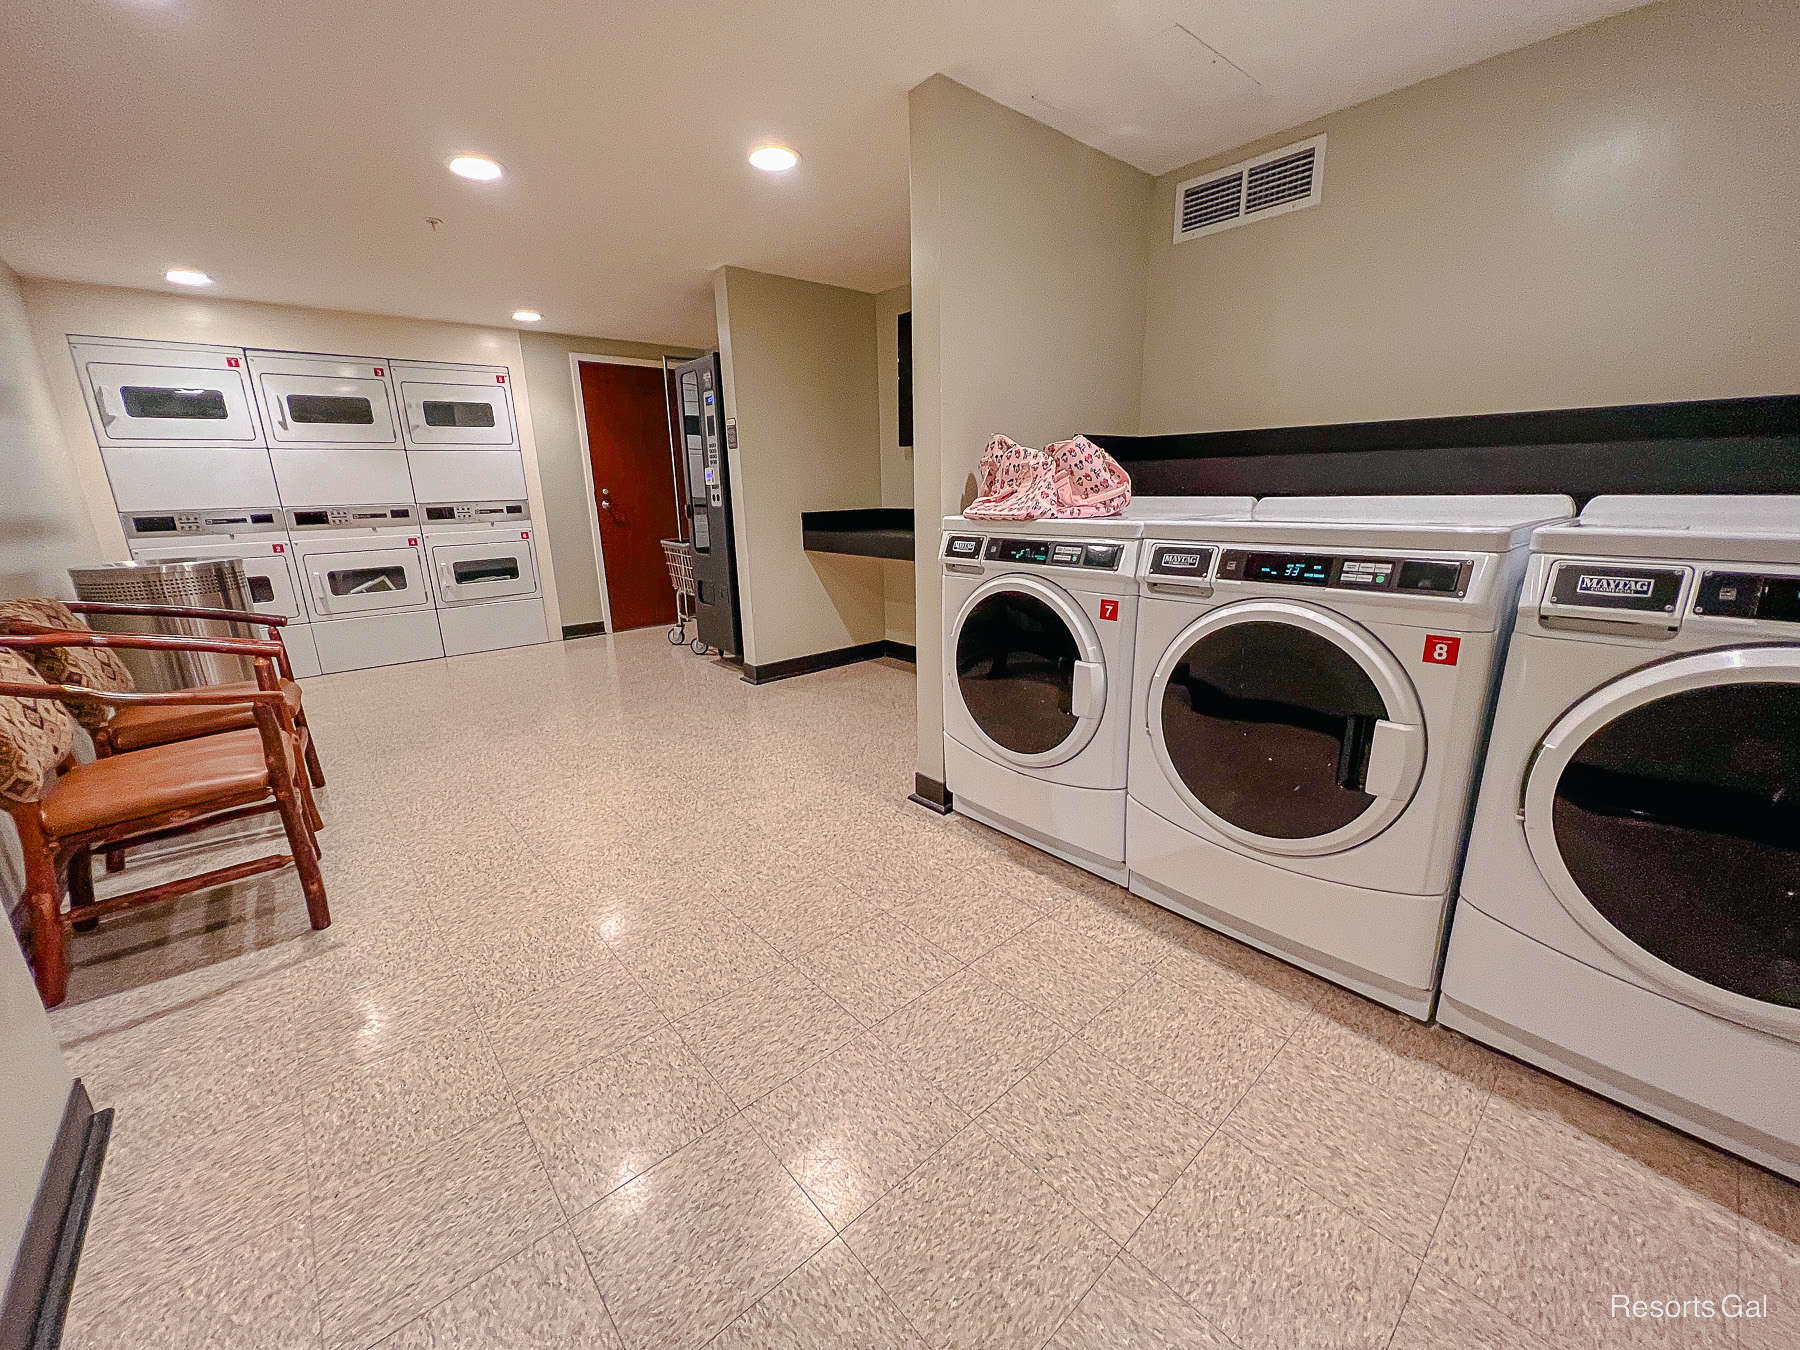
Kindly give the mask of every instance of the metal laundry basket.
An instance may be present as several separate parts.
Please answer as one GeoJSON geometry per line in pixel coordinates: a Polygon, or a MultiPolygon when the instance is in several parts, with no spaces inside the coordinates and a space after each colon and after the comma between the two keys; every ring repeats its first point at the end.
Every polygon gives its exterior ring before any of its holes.
{"type": "MultiPolygon", "coordinates": [[[[78,598],[87,601],[249,611],[254,609],[242,560],[175,560],[117,563],[68,570],[78,598]]],[[[141,690],[160,691],[255,679],[254,662],[249,658],[219,654],[118,649],[117,654],[125,661],[141,690]]],[[[95,614],[86,616],[92,628],[103,631],[207,637],[261,638],[265,632],[237,622],[95,614]]]]}

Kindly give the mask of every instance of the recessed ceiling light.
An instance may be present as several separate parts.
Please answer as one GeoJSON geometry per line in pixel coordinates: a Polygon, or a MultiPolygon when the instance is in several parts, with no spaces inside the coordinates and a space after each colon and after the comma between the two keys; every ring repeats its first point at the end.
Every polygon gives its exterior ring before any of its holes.
{"type": "Polygon", "coordinates": [[[542,315],[537,311],[526,309],[521,309],[513,312],[512,317],[515,322],[526,323],[535,323],[541,321],[542,315]]]}
{"type": "Polygon", "coordinates": [[[794,168],[799,160],[799,155],[793,149],[777,144],[769,144],[756,147],[749,153],[749,162],[755,167],[766,172],[776,173],[785,172],[794,168]]]}
{"type": "Polygon", "coordinates": [[[196,287],[212,285],[212,278],[204,272],[196,269],[181,267],[177,267],[166,270],[165,278],[168,282],[184,286],[196,287]]]}
{"type": "Polygon", "coordinates": [[[495,181],[503,176],[502,168],[495,160],[481,155],[465,154],[453,157],[447,164],[451,171],[461,177],[476,181],[495,181]]]}

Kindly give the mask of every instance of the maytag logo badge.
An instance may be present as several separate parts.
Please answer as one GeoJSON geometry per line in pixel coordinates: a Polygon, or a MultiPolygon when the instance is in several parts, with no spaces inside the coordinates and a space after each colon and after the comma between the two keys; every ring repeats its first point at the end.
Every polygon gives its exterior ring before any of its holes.
{"type": "Polygon", "coordinates": [[[1644,578],[1598,575],[1580,575],[1577,580],[1576,591],[1577,595],[1613,596],[1648,598],[1654,593],[1654,578],[1644,578]]]}

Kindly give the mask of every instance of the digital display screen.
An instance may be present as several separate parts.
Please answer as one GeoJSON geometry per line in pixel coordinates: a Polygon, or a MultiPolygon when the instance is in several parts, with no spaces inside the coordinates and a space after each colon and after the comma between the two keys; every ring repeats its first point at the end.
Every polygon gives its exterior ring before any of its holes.
{"type": "Polygon", "coordinates": [[[142,533],[163,532],[174,532],[177,528],[176,518],[172,516],[139,516],[132,518],[135,529],[142,533]]]}
{"type": "Polygon", "coordinates": [[[1756,618],[1767,619],[1788,622],[1800,622],[1800,577],[1764,577],[1762,592],[1757,604],[1756,618]]]}
{"type": "Polygon", "coordinates": [[[1330,556],[1272,553],[1250,553],[1244,562],[1244,579],[1291,584],[1324,586],[1329,584],[1332,560],[1330,556]]]}
{"type": "Polygon", "coordinates": [[[1457,589],[1462,568],[1460,563],[1413,560],[1405,560],[1400,563],[1398,587],[1404,591],[1435,593],[1454,593],[1457,589]]]}
{"type": "Polygon", "coordinates": [[[1049,562],[1051,547],[1047,541],[1002,538],[995,538],[989,541],[986,557],[991,560],[1044,565],[1049,562]]]}

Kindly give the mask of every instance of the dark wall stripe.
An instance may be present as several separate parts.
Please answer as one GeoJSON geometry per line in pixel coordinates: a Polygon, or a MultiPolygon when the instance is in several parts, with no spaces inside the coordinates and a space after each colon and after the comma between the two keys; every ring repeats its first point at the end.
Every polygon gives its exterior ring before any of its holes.
{"type": "Polygon", "coordinates": [[[54,1350],[60,1345],[64,1320],[104,1161],[113,1114],[110,1109],[95,1113],[83,1082],[75,1080],[22,1239],[0,1313],[0,1350],[54,1350]]]}

